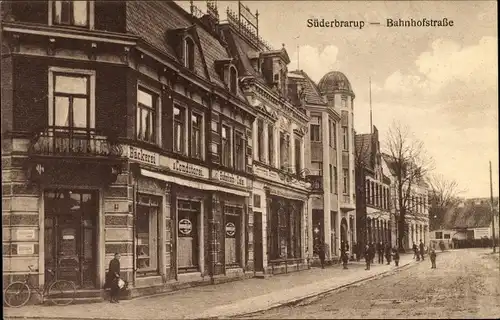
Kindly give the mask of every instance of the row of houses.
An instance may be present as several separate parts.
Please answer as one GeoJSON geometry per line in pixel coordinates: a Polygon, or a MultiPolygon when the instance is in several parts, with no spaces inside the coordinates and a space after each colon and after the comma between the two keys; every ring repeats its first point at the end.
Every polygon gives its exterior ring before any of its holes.
{"type": "MultiPolygon", "coordinates": [[[[341,242],[357,243],[360,216],[367,208],[370,241],[396,241],[395,208],[391,203],[391,174],[383,165],[377,134],[357,136],[353,127],[355,94],[345,74],[329,71],[317,85],[303,70],[288,70],[290,59],[285,48],[272,49],[258,34],[258,15],[239,2],[239,13],[227,12],[227,20],[221,23],[216,3],[208,1],[206,13],[192,6],[189,13],[172,1],[22,1],[2,2],[2,194],[4,286],[25,276],[30,265],[38,267],[38,284],[45,283],[47,269],[55,269],[59,278],[74,281],[80,289],[101,290],[109,261],[117,251],[121,256],[122,277],[130,283],[134,295],[183,285],[257,276],[306,269],[313,262],[317,245],[324,242],[328,261],[337,258],[341,242]],[[355,173],[355,147],[359,139],[370,141],[366,196],[363,211],[355,210],[360,198],[355,173]]],[[[425,238],[426,222],[417,225],[412,219],[408,243],[425,238]]]]}

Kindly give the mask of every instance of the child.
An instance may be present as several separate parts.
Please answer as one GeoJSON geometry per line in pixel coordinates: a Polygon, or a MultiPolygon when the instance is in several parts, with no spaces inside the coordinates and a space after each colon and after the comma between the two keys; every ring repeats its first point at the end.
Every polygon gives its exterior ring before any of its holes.
{"type": "Polygon", "coordinates": [[[436,268],[436,253],[434,249],[432,249],[430,255],[431,264],[432,264],[431,268],[436,268]]]}
{"type": "Polygon", "coordinates": [[[345,250],[341,255],[341,257],[343,264],[343,269],[349,269],[347,268],[348,260],[348,254],[345,250]]]}
{"type": "Polygon", "coordinates": [[[399,253],[397,248],[394,248],[393,251],[393,258],[396,266],[400,265],[399,264],[399,262],[400,258],[399,253]]]}

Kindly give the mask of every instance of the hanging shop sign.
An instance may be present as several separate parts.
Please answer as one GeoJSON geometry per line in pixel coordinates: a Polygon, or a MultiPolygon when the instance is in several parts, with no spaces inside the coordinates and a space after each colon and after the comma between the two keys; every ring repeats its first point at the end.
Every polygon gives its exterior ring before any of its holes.
{"type": "Polygon", "coordinates": [[[179,232],[183,234],[184,235],[189,235],[192,231],[192,224],[190,220],[188,219],[181,219],[179,222],[179,232]]]}
{"type": "Polygon", "coordinates": [[[212,170],[211,175],[211,179],[230,184],[242,187],[247,187],[247,179],[243,177],[237,175],[222,171],[218,170],[212,170]]]}
{"type": "Polygon", "coordinates": [[[235,235],[236,229],[235,224],[231,222],[228,222],[225,227],[227,236],[232,237],[235,235]]]}
{"type": "Polygon", "coordinates": [[[129,145],[127,155],[130,160],[152,165],[159,165],[159,154],[157,153],[151,152],[143,149],[130,146],[129,145]]]}

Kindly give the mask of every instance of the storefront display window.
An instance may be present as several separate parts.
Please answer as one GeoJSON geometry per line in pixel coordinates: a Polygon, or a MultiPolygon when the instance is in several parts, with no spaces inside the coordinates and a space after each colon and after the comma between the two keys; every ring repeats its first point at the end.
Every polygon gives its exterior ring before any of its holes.
{"type": "Polygon", "coordinates": [[[182,200],[178,200],[177,204],[178,208],[178,269],[179,273],[194,272],[199,271],[199,259],[198,255],[199,247],[199,233],[198,222],[200,218],[201,210],[201,203],[197,201],[182,200]]]}
{"type": "Polygon", "coordinates": [[[225,206],[225,231],[225,258],[226,266],[238,266],[240,263],[240,234],[241,220],[242,207],[230,206],[225,206]]]}
{"type": "Polygon", "coordinates": [[[136,219],[136,266],[138,275],[145,275],[158,274],[159,268],[158,260],[159,256],[159,245],[158,241],[159,229],[159,217],[160,199],[156,197],[141,195],[138,196],[136,219]]]}

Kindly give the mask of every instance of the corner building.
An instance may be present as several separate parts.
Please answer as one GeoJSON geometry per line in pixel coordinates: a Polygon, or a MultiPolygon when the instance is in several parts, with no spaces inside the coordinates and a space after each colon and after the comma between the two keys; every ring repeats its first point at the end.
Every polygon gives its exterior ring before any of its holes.
{"type": "Polygon", "coordinates": [[[212,25],[219,17],[213,4],[201,18],[188,13],[173,2],[37,1],[35,2],[2,2],[2,106],[3,272],[4,286],[25,276],[31,264],[38,269],[38,285],[45,283],[48,268],[55,269],[58,278],[74,281],[79,289],[91,289],[100,294],[109,262],[117,251],[121,256],[122,277],[130,282],[131,296],[168,290],[190,283],[211,282],[250,275],[253,248],[248,241],[253,239],[251,225],[254,216],[250,197],[252,189],[252,127],[256,115],[247,101],[247,93],[239,88],[238,69],[212,25]]]}
{"type": "Polygon", "coordinates": [[[248,246],[253,248],[254,267],[257,275],[282,273],[306,268],[308,264],[306,252],[308,247],[308,236],[306,232],[309,218],[308,195],[309,190],[305,178],[304,140],[306,135],[308,118],[304,109],[297,97],[296,84],[289,80],[287,66],[290,62],[286,48],[273,49],[264,43],[257,31],[241,21],[238,15],[228,10],[228,22],[219,25],[230,52],[237,62],[238,71],[243,92],[247,100],[257,113],[253,127],[253,170],[255,177],[253,185],[253,223],[248,226],[252,229],[253,239],[249,239],[248,246]]]}

